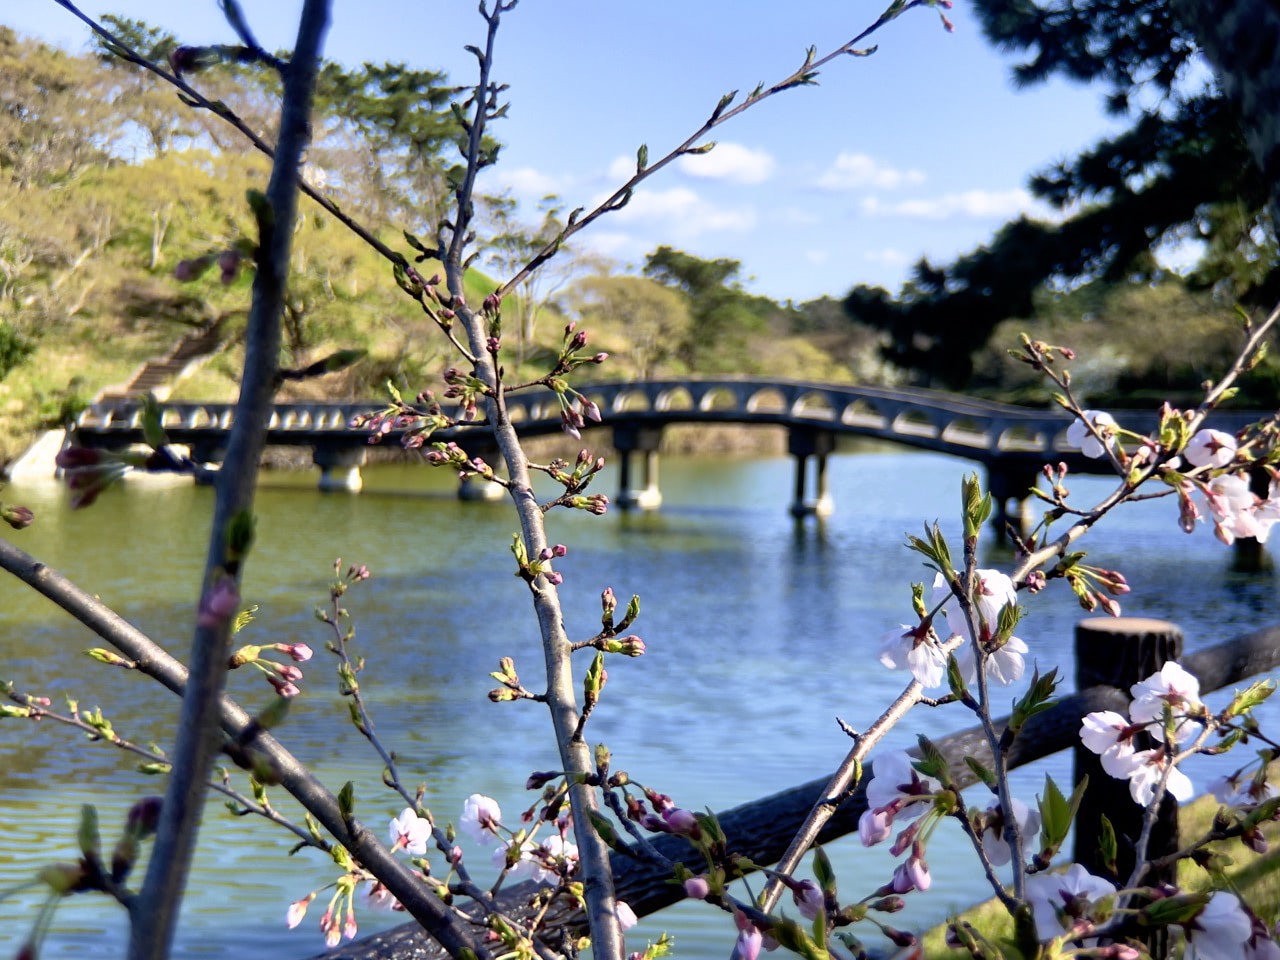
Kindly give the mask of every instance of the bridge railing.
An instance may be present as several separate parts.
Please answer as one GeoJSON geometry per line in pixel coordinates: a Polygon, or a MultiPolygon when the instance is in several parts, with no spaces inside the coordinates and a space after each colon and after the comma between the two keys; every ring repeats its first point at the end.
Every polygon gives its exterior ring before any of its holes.
{"type": "MultiPolygon", "coordinates": [[[[765,423],[818,428],[894,439],[935,450],[978,453],[982,455],[1067,456],[1073,451],[1064,437],[1072,419],[1062,410],[1026,408],[923,389],[838,385],[746,378],[723,378],[712,380],[675,380],[581,385],[581,392],[600,406],[607,423],[621,419],[658,425],[681,422],[765,423]]],[[[349,426],[354,416],[384,408],[385,401],[373,400],[349,403],[278,403],[268,427],[278,435],[293,431],[358,436],[359,430],[349,426]]],[[[180,402],[162,404],[162,424],[169,429],[226,431],[234,421],[233,404],[180,402]]],[[[87,432],[106,433],[141,430],[141,403],[127,400],[95,404],[82,413],[76,425],[87,432]]],[[[542,430],[554,429],[561,415],[560,398],[546,389],[509,396],[506,407],[513,422],[542,430]]],[[[1213,425],[1232,432],[1263,415],[1246,412],[1215,412],[1213,425]]],[[[1139,418],[1139,427],[1156,425],[1154,413],[1139,418]]]]}

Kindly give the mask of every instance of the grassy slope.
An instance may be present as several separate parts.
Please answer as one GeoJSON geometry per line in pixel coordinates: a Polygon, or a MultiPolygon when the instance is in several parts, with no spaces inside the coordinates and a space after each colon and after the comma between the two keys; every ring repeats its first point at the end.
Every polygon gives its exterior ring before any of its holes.
{"type": "MultiPolygon", "coordinates": [[[[1280,918],[1280,851],[1274,849],[1263,855],[1256,854],[1236,840],[1215,844],[1213,849],[1231,859],[1227,875],[1264,921],[1270,925],[1280,918]]],[[[1000,942],[1011,934],[1012,924],[1004,908],[994,898],[974,907],[960,915],[993,941],[1000,942]]],[[[1208,831],[1219,806],[1212,796],[1205,796],[1179,809],[1181,835],[1185,841],[1201,836],[1208,831]]],[[[934,960],[968,960],[968,952],[947,949],[945,938],[945,926],[938,926],[924,934],[923,955],[934,960]]],[[[1206,872],[1189,861],[1179,863],[1179,885],[1193,892],[1210,888],[1210,878],[1206,872]]],[[[1263,830],[1273,845],[1280,837],[1280,825],[1272,823],[1263,830]]]]}

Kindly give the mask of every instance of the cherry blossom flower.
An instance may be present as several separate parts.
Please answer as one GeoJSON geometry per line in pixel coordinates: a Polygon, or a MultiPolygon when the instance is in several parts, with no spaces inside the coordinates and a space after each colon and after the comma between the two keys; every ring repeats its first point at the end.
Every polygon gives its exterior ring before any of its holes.
{"type": "Polygon", "coordinates": [[[940,784],[934,778],[925,776],[914,768],[911,757],[904,751],[890,751],[876,758],[873,768],[873,777],[866,787],[868,809],[885,810],[894,807],[896,813],[907,813],[906,819],[912,819],[925,811],[932,798],[940,789],[940,784]]]}
{"type": "Polygon", "coordinates": [[[637,925],[638,919],[632,908],[624,900],[617,900],[615,903],[615,915],[620,929],[624,932],[637,925]]]}
{"type": "Polygon", "coordinates": [[[812,921],[825,911],[825,898],[823,892],[813,880],[802,880],[791,888],[793,900],[800,913],[805,919],[812,921]]]}
{"type": "Polygon", "coordinates": [[[1091,459],[1103,458],[1109,448],[1114,447],[1116,422],[1110,414],[1102,411],[1084,410],[1083,415],[1085,419],[1077,418],[1067,430],[1066,439],[1069,444],[1080,449],[1084,456],[1091,459]],[[1085,420],[1091,423],[1102,439],[1101,441],[1090,432],[1085,420]]]}
{"type": "Polygon", "coordinates": [[[1264,543],[1274,522],[1269,517],[1269,512],[1259,513],[1263,501],[1251,491],[1248,479],[1241,474],[1227,474],[1215,478],[1206,485],[1205,493],[1209,509],[1215,524],[1215,533],[1225,544],[1230,545],[1238,538],[1253,537],[1264,543]]]}
{"type": "Polygon", "coordinates": [[[1137,762],[1133,759],[1135,752],[1132,741],[1136,728],[1115,711],[1099,711],[1086,715],[1082,722],[1080,736],[1083,743],[1089,750],[1099,754],[1104,771],[1115,778],[1126,779],[1133,772],[1137,762]]]}
{"type": "Polygon", "coordinates": [[[1253,923],[1234,894],[1219,891],[1212,894],[1201,913],[1184,925],[1188,942],[1188,956],[1200,960],[1238,960],[1241,955],[1243,944],[1253,936],[1253,923]]]}
{"type": "Polygon", "coordinates": [[[912,627],[904,624],[897,630],[891,630],[880,638],[879,661],[889,669],[907,669],[926,690],[943,684],[946,666],[946,656],[924,627],[912,627]]]}
{"type": "Polygon", "coordinates": [[[1029,875],[1026,882],[1026,895],[1031,904],[1038,934],[1041,940],[1049,940],[1071,931],[1077,920],[1093,921],[1098,909],[1117,893],[1116,888],[1110,881],[1091,875],[1081,864],[1073,864],[1063,873],[1029,875]]]}
{"type": "Polygon", "coordinates": [[[1186,459],[1195,467],[1210,466],[1214,468],[1226,467],[1234,458],[1237,448],[1236,437],[1218,430],[1202,429],[1192,436],[1184,451],[1186,459]]]}
{"type": "Polygon", "coordinates": [[[873,846],[887,839],[892,833],[892,818],[883,810],[866,809],[859,819],[859,836],[862,843],[865,847],[873,846]]]}
{"type": "Polygon", "coordinates": [[[201,599],[197,616],[197,625],[207,628],[215,628],[228,620],[237,610],[240,604],[240,596],[236,582],[231,576],[225,575],[219,577],[201,599]]]}
{"type": "Polygon", "coordinates": [[[501,811],[497,802],[491,798],[477,793],[469,796],[464,803],[464,808],[459,823],[459,828],[477,842],[484,842],[486,834],[497,835],[497,828],[501,821],[501,811]]]}
{"type": "MultiPolygon", "coordinates": [[[[995,800],[988,807],[981,834],[982,846],[988,860],[993,866],[1000,866],[1008,863],[1012,858],[1011,847],[1004,837],[1005,819],[999,800],[995,800]]],[[[1041,819],[1039,813],[1015,798],[1010,798],[1018,831],[1022,837],[1033,836],[1040,829],[1041,819]]]]}
{"type": "Polygon", "coordinates": [[[1190,800],[1194,792],[1190,779],[1169,760],[1163,748],[1137,752],[1133,756],[1134,768],[1128,775],[1131,796],[1136,803],[1145,807],[1152,803],[1156,788],[1167,767],[1170,767],[1166,787],[1167,792],[1180,801],[1190,800]]]}
{"type": "MultiPolygon", "coordinates": [[[[1008,576],[995,569],[980,569],[975,572],[973,613],[984,647],[988,652],[986,667],[988,677],[1001,685],[1008,685],[1021,678],[1025,668],[1025,655],[1030,651],[1024,641],[1012,635],[997,649],[990,649],[989,645],[996,631],[1001,610],[1007,605],[1017,605],[1016,589],[1008,576]]],[[[939,572],[934,579],[931,605],[943,604],[942,613],[946,615],[954,635],[961,635],[968,641],[956,654],[958,664],[969,683],[976,681],[976,663],[972,636],[965,618],[944,577],[939,572]]]]}
{"type": "Polygon", "coordinates": [[[923,858],[923,849],[917,843],[913,848],[912,855],[895,869],[891,883],[893,891],[900,894],[915,890],[926,891],[931,885],[931,875],[923,858]]]}
{"type": "Polygon", "coordinates": [[[763,935],[760,930],[755,927],[745,915],[739,912],[734,912],[735,922],[740,932],[735,944],[731,960],[758,960],[763,944],[763,935]]]}
{"type": "Polygon", "coordinates": [[[389,834],[393,849],[403,849],[411,854],[420,856],[425,855],[427,843],[431,836],[431,825],[428,820],[419,816],[412,808],[406,807],[399,816],[390,821],[389,834]]]}
{"type": "Polygon", "coordinates": [[[1253,777],[1242,779],[1239,773],[1233,776],[1216,778],[1208,784],[1208,790],[1220,804],[1231,807],[1251,807],[1276,795],[1277,791],[1270,783],[1264,780],[1260,783],[1253,777]]]}
{"type": "Polygon", "coordinates": [[[290,929],[296,928],[304,918],[310,904],[316,897],[316,892],[312,892],[308,896],[301,899],[290,904],[287,913],[286,919],[287,927],[290,929]]]}
{"type": "MultiPolygon", "coordinates": [[[[891,751],[880,756],[875,760],[872,779],[867,783],[865,795],[867,806],[859,821],[859,835],[864,846],[872,846],[888,838],[892,832],[892,824],[896,816],[902,816],[904,820],[913,820],[931,807],[933,795],[940,790],[940,784],[932,778],[921,775],[912,765],[910,756],[903,751],[891,751]]],[[[911,838],[900,838],[898,842],[909,843],[911,838]]],[[[902,851],[896,849],[895,856],[902,851]]]]}
{"type": "Polygon", "coordinates": [[[1130,691],[1134,699],[1129,708],[1130,717],[1134,724],[1150,724],[1149,731],[1159,742],[1165,739],[1163,716],[1166,703],[1170,707],[1176,722],[1174,726],[1175,742],[1195,736],[1200,724],[1186,715],[1204,712],[1204,708],[1199,696],[1199,680],[1175,662],[1169,661],[1163,665],[1159,672],[1133,685],[1130,691]]]}

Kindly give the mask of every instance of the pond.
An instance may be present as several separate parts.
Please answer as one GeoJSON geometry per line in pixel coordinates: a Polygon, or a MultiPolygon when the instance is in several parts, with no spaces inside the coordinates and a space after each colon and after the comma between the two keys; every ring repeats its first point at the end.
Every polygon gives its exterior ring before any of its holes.
{"type": "MultiPolygon", "coordinates": [[[[836,512],[823,522],[789,518],[790,459],[663,458],[663,507],[653,514],[552,514],[552,539],[567,544],[562,595],[571,637],[595,632],[602,588],[643,598],[636,632],[649,647],[642,659],[610,661],[608,687],[587,736],[610,746],[616,768],[696,809],[733,806],[830,772],[849,747],[834,718],[863,729],[904,683],[873,656],[882,633],[911,618],[910,583],[932,577],[903,540],[937,518],[958,548],[959,484],[971,465],[946,457],[877,447],[833,456],[829,471],[836,512]]],[[[476,791],[498,798],[510,820],[533,800],[522,788],[529,771],[556,767],[545,711],[530,703],[491,705],[486,696],[498,658],[508,654],[533,688],[542,664],[527,591],[512,573],[513,514],[503,503],[460,503],[450,477],[424,467],[368,467],[363,495],[319,495],[313,474],[265,474],[257,501],[260,537],[247,568],[244,599],[259,609],[244,642],[306,642],[318,649],[280,739],[334,788],[355,780],[358,816],[381,832],[404,804],[379,784],[380,765],[349,722],[313,608],[325,601],[334,558],[368,565],[374,575],[346,597],[368,665],[361,679],[380,734],[401,759],[407,781],[426,783],[426,802],[440,820],[457,820],[464,797],[476,791]]],[[[187,484],[133,484],[108,492],[91,510],[69,513],[65,492],[51,483],[7,488],[5,498],[35,508],[39,521],[14,541],[103,599],[175,654],[185,657],[213,493],[187,484]]],[[[209,807],[178,938],[178,957],[309,956],[324,948],[316,926],[326,893],[297,931],[284,928],[286,906],[335,876],[325,857],[309,850],[289,858],[290,836],[260,819],[232,817],[217,799],[209,807]]],[[[162,782],[139,774],[128,755],[57,726],[10,719],[0,729],[0,889],[28,880],[45,862],[76,857],[75,826],[81,804],[95,803],[109,844],[134,798],[164,791],[162,782]]],[[[1097,566],[1120,568],[1133,586],[1124,613],[1168,618],[1181,624],[1193,649],[1275,622],[1275,579],[1230,573],[1230,554],[1205,529],[1187,537],[1177,527],[1175,503],[1163,500],[1130,505],[1083,542],[1097,566]]],[[[100,643],[79,625],[15,581],[0,581],[0,649],[7,679],[26,692],[98,707],[129,740],[170,745],[178,704],[143,677],[95,663],[81,652],[100,643]]],[[[96,899],[79,898],[59,908],[43,956],[121,955],[125,929],[121,910],[96,899]]],[[[912,898],[902,926],[933,923],[977,896],[974,865],[948,824],[929,848],[935,889],[912,898]]],[[[642,921],[630,937],[636,944],[670,930],[682,957],[725,957],[733,936],[728,920],[698,904],[686,904],[642,921]]],[[[1070,658],[1073,625],[1084,613],[1061,583],[1028,601],[1031,613],[1018,630],[1042,669],[1070,658]]],[[[846,892],[859,896],[888,878],[892,861],[880,850],[865,852],[853,837],[829,848],[846,892]]],[[[27,890],[0,900],[0,954],[17,952],[41,896],[27,890]]],[[[971,725],[960,707],[912,717],[890,738],[897,745],[971,725]]],[[[268,703],[272,690],[253,670],[233,673],[230,691],[252,710],[268,703]]],[[[1019,794],[1032,802],[1047,768],[1064,781],[1070,773],[1062,756],[1017,774],[1019,794]]],[[[1011,551],[984,536],[982,565],[1010,568],[1011,551]]],[[[359,915],[362,934],[404,919],[369,907],[359,915]]],[[[1069,484],[1082,502],[1106,489],[1105,479],[1080,477],[1069,484]]],[[[482,873],[490,851],[465,847],[482,873]]],[[[282,812],[299,815],[286,796],[272,796],[282,812]]],[[[615,479],[606,469],[600,489],[613,495],[615,479]]]]}

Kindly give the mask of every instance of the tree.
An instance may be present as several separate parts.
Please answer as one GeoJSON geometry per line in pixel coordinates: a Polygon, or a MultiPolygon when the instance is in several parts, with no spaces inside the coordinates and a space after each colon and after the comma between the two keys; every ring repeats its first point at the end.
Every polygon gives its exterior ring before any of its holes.
{"type": "Polygon", "coordinates": [[[998,46],[1028,55],[1013,71],[1016,82],[1033,85],[1057,74],[1104,86],[1109,110],[1134,116],[1131,128],[1032,178],[1031,192],[1063,211],[1082,203],[1081,211],[1056,224],[1019,219],[1001,228],[989,243],[941,268],[922,260],[896,298],[880,288],[856,287],[844,301],[852,317],[889,332],[888,358],[928,379],[956,388],[966,384],[972,372],[971,356],[1001,320],[1031,314],[1035,292],[1046,285],[1064,287],[1095,279],[1114,282],[1160,276],[1151,251],[1162,243],[1188,239],[1204,240],[1208,249],[1187,282],[1250,303],[1270,303],[1280,291],[1280,274],[1269,268],[1275,261],[1275,229],[1265,204],[1271,189],[1250,156],[1234,113],[1216,86],[1200,87],[1187,76],[1198,46],[1190,30],[1177,19],[1170,0],[1096,0],[1090,3],[985,1],[976,5],[987,37],[998,46]]]}
{"type": "Polygon", "coordinates": [[[324,138],[312,148],[312,156],[338,181],[334,185],[348,195],[356,207],[378,224],[400,223],[416,231],[422,224],[438,224],[449,192],[446,157],[464,131],[448,106],[459,90],[448,85],[444,72],[412,69],[403,63],[366,63],[352,70],[326,61],[317,82],[317,112],[329,125],[324,138]]]}
{"type": "Polygon", "coordinates": [[[772,303],[746,294],[737,279],[741,266],[740,261],[725,258],[706,260],[664,245],[647,255],[643,273],[663,285],[681,292],[687,298],[693,323],[680,348],[680,356],[688,369],[704,374],[743,369],[748,355],[747,347],[748,335],[763,328],[766,315],[776,309],[772,303]]]}
{"type": "MultiPolygon", "coordinates": [[[[194,131],[187,114],[174,109],[172,96],[152,74],[140,71],[122,59],[104,38],[97,36],[95,42],[99,59],[107,69],[98,73],[107,86],[106,97],[117,117],[136,126],[146,137],[153,156],[162,156],[172,148],[178,139],[191,136],[194,131]]],[[[179,45],[177,38],[170,33],[140,20],[107,14],[102,21],[113,33],[130,47],[151,61],[164,63],[179,45]]]]}
{"type": "Polygon", "coordinates": [[[99,71],[90,63],[37,42],[20,39],[11,28],[0,26],[0,176],[23,190],[36,185],[70,181],[90,167],[107,162],[119,133],[111,108],[98,95],[99,71]]]}
{"type": "MultiPolygon", "coordinates": [[[[564,228],[564,205],[558,196],[549,193],[537,205],[542,220],[533,228],[522,223],[516,218],[517,202],[508,196],[490,197],[487,202],[493,232],[488,242],[484,261],[500,274],[513,275],[540,251],[557,241],[564,228]]],[[[553,297],[568,283],[580,267],[572,250],[562,246],[556,258],[548,263],[545,269],[527,274],[517,286],[518,296],[509,298],[504,306],[504,323],[513,321],[516,333],[516,365],[521,365],[534,341],[538,317],[553,297]]]]}
{"type": "Polygon", "coordinates": [[[693,321],[687,298],[651,279],[631,276],[593,276],[580,281],[572,291],[571,299],[584,325],[589,325],[600,344],[609,348],[611,359],[616,358],[620,366],[619,373],[641,380],[652,380],[673,361],[690,334],[693,321]]]}

